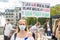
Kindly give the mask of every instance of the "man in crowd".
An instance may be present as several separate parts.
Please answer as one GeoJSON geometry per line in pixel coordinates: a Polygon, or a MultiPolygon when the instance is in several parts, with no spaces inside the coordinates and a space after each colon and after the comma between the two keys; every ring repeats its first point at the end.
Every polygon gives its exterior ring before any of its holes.
{"type": "Polygon", "coordinates": [[[51,29],[49,20],[47,18],[45,25],[44,23],[44,29],[46,35],[47,33],[47,36],[51,36],[51,29]]]}
{"type": "Polygon", "coordinates": [[[11,25],[9,18],[8,20],[7,18],[6,23],[3,29],[4,36],[4,40],[10,40],[12,29],[13,28],[12,23],[11,25]]]}

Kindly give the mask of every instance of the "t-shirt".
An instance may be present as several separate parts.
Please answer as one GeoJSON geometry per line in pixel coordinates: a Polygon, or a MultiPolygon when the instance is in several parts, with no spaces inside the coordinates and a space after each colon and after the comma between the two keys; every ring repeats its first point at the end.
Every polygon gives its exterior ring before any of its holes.
{"type": "Polygon", "coordinates": [[[47,28],[47,31],[51,31],[51,29],[49,28],[47,28]]]}
{"type": "Polygon", "coordinates": [[[9,35],[10,30],[12,30],[12,25],[10,23],[5,25],[4,35],[7,36],[9,35]]]}
{"type": "Polygon", "coordinates": [[[35,32],[37,28],[36,26],[32,26],[30,29],[31,32],[35,32]]]}
{"type": "Polygon", "coordinates": [[[38,29],[35,25],[31,27],[30,30],[31,32],[36,33],[34,32],[39,31],[39,27],[38,29]]]}
{"type": "MultiPolygon", "coordinates": [[[[16,37],[15,40],[25,40],[26,37],[22,38],[16,37]]],[[[27,40],[34,40],[34,38],[32,37],[28,37],[27,40]]],[[[11,40],[14,40],[14,33],[11,38],[11,40]]]]}
{"type": "Polygon", "coordinates": [[[51,31],[49,24],[48,22],[47,25],[47,31],[51,31]]]}

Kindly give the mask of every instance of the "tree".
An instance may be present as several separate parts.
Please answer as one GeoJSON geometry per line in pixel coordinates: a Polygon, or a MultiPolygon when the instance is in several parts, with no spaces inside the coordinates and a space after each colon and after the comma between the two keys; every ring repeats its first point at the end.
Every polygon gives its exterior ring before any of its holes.
{"type": "Polygon", "coordinates": [[[59,4],[50,8],[50,12],[51,16],[56,15],[60,15],[60,5],[59,4]]]}
{"type": "Polygon", "coordinates": [[[28,25],[34,25],[36,23],[37,19],[34,17],[28,17],[26,18],[28,25]]]}

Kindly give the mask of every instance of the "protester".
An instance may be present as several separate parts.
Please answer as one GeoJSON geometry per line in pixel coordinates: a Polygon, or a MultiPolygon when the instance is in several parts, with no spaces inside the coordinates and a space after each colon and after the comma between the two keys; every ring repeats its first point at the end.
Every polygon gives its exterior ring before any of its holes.
{"type": "Polygon", "coordinates": [[[59,20],[56,20],[54,23],[52,30],[53,28],[52,32],[53,30],[52,35],[52,39],[57,40],[56,33],[57,27],[58,29],[58,24],[59,20]]]}
{"type": "Polygon", "coordinates": [[[47,34],[47,36],[51,36],[51,29],[50,24],[48,19],[47,19],[45,24],[44,25],[45,34],[47,34]]]}
{"type": "Polygon", "coordinates": [[[22,19],[18,21],[18,28],[17,32],[12,35],[11,40],[34,40],[33,36],[32,38],[32,33],[28,31],[28,28],[26,20],[22,19]]]}
{"type": "Polygon", "coordinates": [[[40,23],[38,21],[35,25],[30,28],[30,31],[34,33],[37,31],[34,30],[39,29],[40,25],[40,23]]]}
{"type": "Polygon", "coordinates": [[[60,19],[58,22],[58,26],[56,30],[56,36],[57,40],[60,40],[60,19]]]}
{"type": "Polygon", "coordinates": [[[39,35],[39,31],[40,23],[38,21],[35,25],[30,28],[31,33],[32,31],[33,36],[35,39],[36,40],[37,40],[39,35]]]}
{"type": "Polygon", "coordinates": [[[7,19],[6,22],[5,26],[3,30],[4,36],[4,40],[10,40],[12,29],[12,24],[11,24],[9,19],[7,19]]]}

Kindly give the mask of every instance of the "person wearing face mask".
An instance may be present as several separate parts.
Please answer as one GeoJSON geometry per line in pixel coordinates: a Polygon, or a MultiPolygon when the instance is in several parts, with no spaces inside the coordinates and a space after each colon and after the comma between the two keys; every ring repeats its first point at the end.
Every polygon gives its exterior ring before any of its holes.
{"type": "Polygon", "coordinates": [[[22,19],[18,21],[18,25],[17,32],[12,35],[11,40],[34,40],[33,36],[32,38],[32,33],[28,31],[28,28],[26,20],[22,19]]]}
{"type": "Polygon", "coordinates": [[[11,23],[10,25],[10,20],[8,18],[6,21],[5,27],[3,28],[4,40],[10,40],[12,29],[13,27],[11,23]]]}

